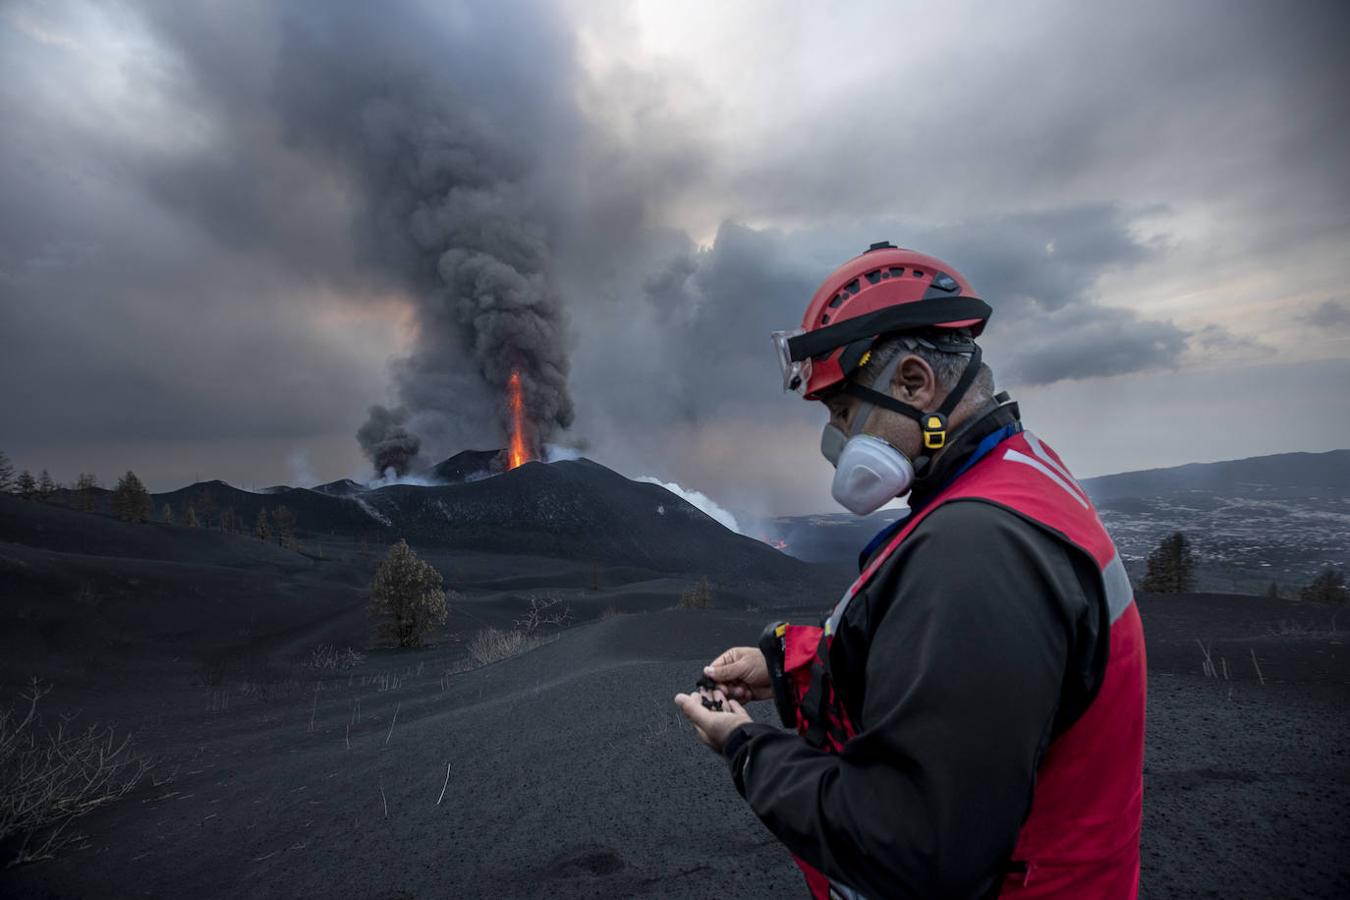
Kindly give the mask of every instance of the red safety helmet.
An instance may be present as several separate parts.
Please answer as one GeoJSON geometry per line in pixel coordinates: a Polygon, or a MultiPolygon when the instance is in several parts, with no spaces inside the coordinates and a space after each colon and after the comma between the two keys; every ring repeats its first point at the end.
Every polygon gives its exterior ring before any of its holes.
{"type": "Polygon", "coordinates": [[[773,332],[783,374],[784,390],[794,390],[810,400],[819,399],[821,392],[839,384],[864,363],[869,350],[881,335],[916,329],[970,329],[973,336],[980,335],[992,309],[975,295],[970,283],[950,265],[936,258],[880,241],[830,274],[812,297],[799,330],[773,332]]]}

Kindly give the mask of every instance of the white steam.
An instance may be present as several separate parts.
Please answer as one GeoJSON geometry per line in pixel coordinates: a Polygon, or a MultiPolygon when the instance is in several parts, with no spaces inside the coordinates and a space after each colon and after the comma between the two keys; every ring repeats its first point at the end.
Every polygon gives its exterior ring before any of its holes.
{"type": "Polygon", "coordinates": [[[649,483],[658,485],[683,499],[728,529],[739,534],[744,534],[735,517],[701,492],[687,489],[675,483],[663,481],[653,476],[642,476],[633,480],[642,483],[649,483]]]}

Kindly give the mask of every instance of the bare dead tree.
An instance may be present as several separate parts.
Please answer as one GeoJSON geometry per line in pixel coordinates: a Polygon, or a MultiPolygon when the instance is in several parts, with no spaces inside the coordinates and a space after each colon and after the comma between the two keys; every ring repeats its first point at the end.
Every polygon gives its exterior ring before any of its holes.
{"type": "Polygon", "coordinates": [[[50,690],[34,678],[17,708],[0,710],[0,842],[15,844],[10,866],[53,857],[57,852],[83,839],[68,827],[76,819],[129,794],[149,768],[149,762],[133,752],[130,733],[119,740],[111,727],[92,725],[82,731],[68,732],[65,719],[54,728],[43,728],[38,711],[39,702],[50,690]]]}
{"type": "Polygon", "coordinates": [[[550,625],[565,627],[571,620],[570,607],[562,602],[561,598],[532,595],[529,598],[530,604],[524,615],[520,618],[513,620],[513,624],[530,635],[543,626],[550,625]]]}

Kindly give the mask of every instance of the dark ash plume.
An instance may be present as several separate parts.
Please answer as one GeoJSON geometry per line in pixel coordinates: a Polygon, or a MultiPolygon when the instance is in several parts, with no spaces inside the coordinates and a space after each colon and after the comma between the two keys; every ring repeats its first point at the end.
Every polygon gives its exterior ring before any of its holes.
{"type": "MultiPolygon", "coordinates": [[[[528,51],[513,59],[490,55],[473,46],[419,48],[415,33],[407,41],[371,43],[366,36],[384,25],[358,4],[334,15],[320,3],[318,20],[293,20],[287,30],[278,84],[282,114],[292,138],[332,157],[359,188],[358,232],[367,251],[404,286],[414,303],[417,331],[414,349],[393,369],[398,395],[409,416],[409,428],[437,440],[506,438],[511,424],[506,389],[513,370],[520,373],[525,412],[537,445],[573,423],[564,313],[532,177],[537,169],[531,154],[548,145],[547,128],[570,115],[564,99],[534,83],[528,51]],[[491,433],[494,416],[501,431],[491,433]]],[[[506,16],[481,24],[509,32],[519,24],[506,16]]],[[[473,43],[496,46],[491,36],[477,34],[473,43]]],[[[370,423],[379,433],[385,423],[373,417],[370,423]]],[[[519,45],[519,31],[504,44],[519,45]]]]}
{"type": "Polygon", "coordinates": [[[397,477],[402,477],[410,470],[420,451],[421,440],[403,427],[409,413],[403,408],[390,410],[382,406],[376,405],[371,407],[368,421],[357,431],[357,438],[363,451],[374,467],[377,476],[384,476],[391,468],[397,477]]]}

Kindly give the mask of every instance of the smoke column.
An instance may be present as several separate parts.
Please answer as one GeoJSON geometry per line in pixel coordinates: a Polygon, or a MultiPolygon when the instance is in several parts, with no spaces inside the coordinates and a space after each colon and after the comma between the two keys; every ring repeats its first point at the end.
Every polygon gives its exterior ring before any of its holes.
{"type": "Polygon", "coordinates": [[[409,471],[420,450],[421,440],[403,427],[409,413],[403,408],[390,411],[381,405],[371,406],[368,421],[357,431],[357,439],[378,476],[384,476],[391,468],[397,477],[402,477],[409,471]]]}
{"type": "MultiPolygon", "coordinates": [[[[541,444],[572,424],[574,412],[568,385],[567,322],[554,276],[549,246],[533,204],[530,154],[541,151],[540,135],[527,132],[542,116],[529,108],[554,95],[531,84],[513,84],[511,67],[529,63],[467,47],[419,47],[416,22],[406,34],[391,36],[374,7],[319,4],[287,24],[278,77],[279,104],[290,138],[309,149],[320,149],[359,189],[358,236],[365,247],[415,303],[416,338],[412,353],[393,367],[401,410],[374,408],[358,438],[377,469],[406,467],[419,451],[418,434],[447,442],[484,434],[483,422],[495,419],[499,441],[511,432],[506,385],[517,370],[536,457],[541,444]]],[[[511,16],[497,13],[505,47],[511,46],[511,16]]],[[[493,37],[465,30],[490,46],[493,37]]]]}

